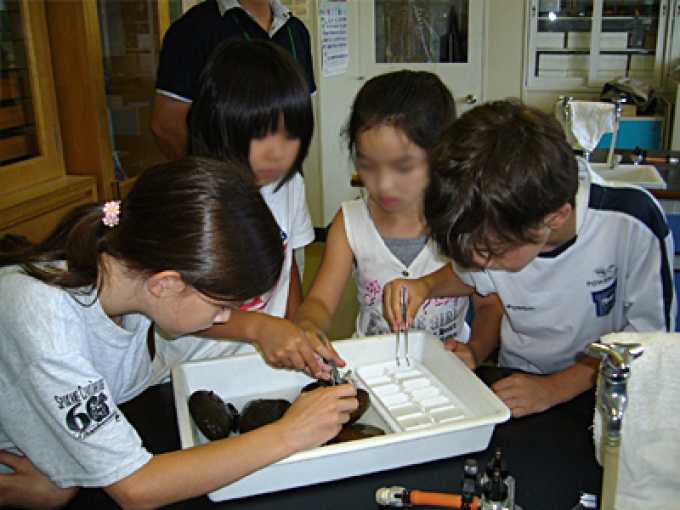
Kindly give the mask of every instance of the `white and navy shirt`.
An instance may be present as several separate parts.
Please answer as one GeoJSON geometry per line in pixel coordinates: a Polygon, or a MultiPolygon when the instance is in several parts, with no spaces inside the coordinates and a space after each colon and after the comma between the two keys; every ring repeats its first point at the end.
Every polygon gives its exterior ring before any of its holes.
{"type": "Polygon", "coordinates": [[[674,247],[671,233],[660,205],[646,190],[635,186],[605,182],[592,172],[585,161],[579,160],[581,180],[576,198],[577,236],[551,252],[543,253],[519,272],[492,270],[468,272],[454,268],[464,282],[475,287],[483,296],[497,291],[506,311],[502,324],[499,365],[535,373],[549,374],[562,370],[575,363],[588,343],[597,341],[605,334],[623,331],[673,331],[676,309],[673,280],[674,247]]]}

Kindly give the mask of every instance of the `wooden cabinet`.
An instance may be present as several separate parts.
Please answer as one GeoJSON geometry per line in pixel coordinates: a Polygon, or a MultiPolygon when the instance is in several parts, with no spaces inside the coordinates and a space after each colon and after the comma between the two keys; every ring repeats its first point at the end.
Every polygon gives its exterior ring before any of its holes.
{"type": "Polygon", "coordinates": [[[162,35],[170,22],[170,3],[166,0],[82,0],[76,1],[46,0],[48,25],[61,123],[63,132],[65,161],[69,174],[90,175],[96,178],[99,197],[103,200],[124,196],[129,186],[143,169],[165,160],[152,137],[150,129],[150,114],[154,95],[155,76],[162,35]]]}
{"type": "Polygon", "coordinates": [[[97,199],[92,177],[75,177],[66,175],[62,150],[62,144],[47,34],[44,2],[36,0],[4,0],[0,5],[0,121],[0,234],[13,233],[36,239],[41,237],[59,221],[63,215],[75,205],[97,199]]]}
{"type": "Polygon", "coordinates": [[[0,87],[0,234],[15,233],[39,240],[75,205],[96,200],[104,201],[124,196],[137,175],[148,166],[163,161],[150,132],[150,116],[160,41],[171,20],[181,15],[180,0],[1,0],[0,5],[1,24],[0,87]]]}

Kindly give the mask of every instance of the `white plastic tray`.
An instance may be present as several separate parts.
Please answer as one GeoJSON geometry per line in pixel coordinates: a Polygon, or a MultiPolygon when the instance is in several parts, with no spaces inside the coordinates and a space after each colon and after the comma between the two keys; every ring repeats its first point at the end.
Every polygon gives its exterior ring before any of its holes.
{"type": "MultiPolygon", "coordinates": [[[[295,454],[210,494],[212,501],[229,500],[406,466],[483,450],[488,446],[495,425],[510,418],[509,409],[454,355],[445,351],[440,340],[427,332],[411,331],[409,335],[410,367],[395,362],[395,335],[387,335],[338,341],[333,345],[371,395],[372,405],[359,422],[384,428],[386,435],[316,448],[295,454]]],[[[285,398],[292,401],[311,379],[302,373],[272,368],[265,364],[259,354],[246,354],[224,358],[183,363],[173,368],[172,377],[180,436],[182,448],[188,448],[206,441],[195,426],[189,414],[187,402],[192,392],[203,389],[215,391],[224,401],[234,404],[239,410],[250,400],[257,398],[285,398]]]]}

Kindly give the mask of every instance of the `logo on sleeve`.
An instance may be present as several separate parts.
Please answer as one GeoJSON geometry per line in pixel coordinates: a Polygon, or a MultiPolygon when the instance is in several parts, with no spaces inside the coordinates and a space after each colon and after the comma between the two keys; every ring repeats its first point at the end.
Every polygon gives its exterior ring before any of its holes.
{"type": "Polygon", "coordinates": [[[617,281],[615,279],[610,286],[598,291],[592,293],[592,298],[595,305],[596,315],[598,317],[607,316],[611,311],[616,301],[615,291],[616,292],[617,281]]]}
{"type": "Polygon", "coordinates": [[[121,419],[117,408],[112,412],[107,402],[109,398],[106,393],[106,388],[103,378],[79,387],[70,393],[53,397],[59,410],[63,412],[65,424],[77,439],[85,439],[94,433],[105,424],[113,419],[117,420],[121,419]]]}

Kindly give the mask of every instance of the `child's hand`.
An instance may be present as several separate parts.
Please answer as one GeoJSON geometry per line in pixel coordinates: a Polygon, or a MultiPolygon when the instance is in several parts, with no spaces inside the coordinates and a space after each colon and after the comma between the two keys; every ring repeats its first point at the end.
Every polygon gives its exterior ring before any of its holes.
{"type": "Polygon", "coordinates": [[[552,387],[550,376],[523,374],[513,374],[496,382],[490,387],[496,394],[510,409],[514,418],[545,411],[556,404],[554,397],[555,393],[552,387]]]}
{"type": "Polygon", "coordinates": [[[337,354],[331,346],[327,348],[323,346],[318,338],[310,339],[300,327],[285,319],[262,315],[258,331],[257,342],[267,362],[274,367],[295,369],[306,373],[311,376],[327,379],[329,368],[323,362],[321,358],[335,360],[338,365],[345,366],[344,362],[337,354]]]}
{"type": "Polygon", "coordinates": [[[61,508],[77,493],[77,487],[63,489],[58,487],[31,462],[27,457],[0,450],[0,463],[9,467],[16,472],[9,474],[0,474],[0,507],[9,506],[20,508],[42,508],[46,509],[61,508]]]}
{"type": "Polygon", "coordinates": [[[326,337],[325,332],[315,326],[307,321],[302,321],[298,325],[305,333],[309,342],[313,345],[315,351],[322,362],[322,371],[314,374],[310,374],[320,379],[328,380],[332,380],[331,371],[331,367],[328,363],[330,361],[334,362],[337,366],[342,367],[346,366],[346,362],[340,357],[334,348],[332,343],[326,337]],[[322,338],[327,341],[322,341],[322,338]],[[323,363],[324,359],[326,363],[323,363]]]}
{"type": "Polygon", "coordinates": [[[383,302],[384,314],[390,325],[393,332],[397,332],[401,328],[408,328],[412,324],[413,320],[419,309],[427,297],[429,289],[422,279],[409,280],[405,279],[396,279],[386,284],[383,290],[383,302]],[[407,287],[408,297],[407,319],[405,324],[402,317],[402,306],[401,302],[402,290],[405,285],[407,287]]]}
{"type": "Polygon", "coordinates": [[[298,451],[318,446],[330,440],[338,434],[343,424],[349,420],[349,414],[358,407],[358,401],[356,397],[356,388],[350,383],[336,386],[322,387],[312,391],[301,393],[284,416],[276,424],[284,428],[283,433],[284,441],[291,445],[294,451],[298,451]]]}
{"type": "Polygon", "coordinates": [[[466,343],[460,342],[452,338],[448,340],[445,345],[445,349],[452,352],[464,362],[467,367],[474,371],[477,367],[477,364],[474,353],[471,349],[466,343]]]}

